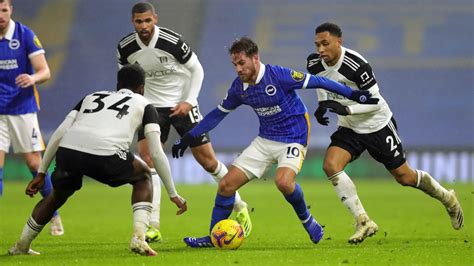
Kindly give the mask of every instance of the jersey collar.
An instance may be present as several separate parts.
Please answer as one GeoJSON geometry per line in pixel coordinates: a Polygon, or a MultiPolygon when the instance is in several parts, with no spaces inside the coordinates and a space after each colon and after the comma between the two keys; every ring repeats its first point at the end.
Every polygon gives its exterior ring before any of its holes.
{"type": "Polygon", "coordinates": [[[127,88],[122,88],[117,91],[121,93],[133,94],[134,92],[131,90],[127,88]]]}
{"type": "Polygon", "coordinates": [[[14,38],[13,37],[15,30],[16,25],[14,21],[11,18],[9,22],[9,27],[6,34],[5,34],[4,38],[10,41],[14,38]]]}
{"type": "Polygon", "coordinates": [[[336,64],[332,66],[328,66],[323,59],[322,61],[321,59],[322,64],[325,69],[339,69],[343,61],[345,55],[346,49],[345,47],[341,46],[341,53],[340,58],[339,58],[337,63],[336,64]]]}
{"type": "MultiPolygon", "coordinates": [[[[260,62],[260,67],[255,84],[256,85],[261,81],[265,73],[265,66],[264,64],[260,62]]],[[[243,88],[244,92],[249,86],[249,83],[243,83],[243,88]]]]}
{"type": "Polygon", "coordinates": [[[148,45],[148,46],[143,43],[138,35],[138,33],[135,33],[137,42],[140,48],[145,48],[149,47],[153,48],[157,42],[160,31],[159,27],[155,25],[154,26],[154,33],[148,45]]]}

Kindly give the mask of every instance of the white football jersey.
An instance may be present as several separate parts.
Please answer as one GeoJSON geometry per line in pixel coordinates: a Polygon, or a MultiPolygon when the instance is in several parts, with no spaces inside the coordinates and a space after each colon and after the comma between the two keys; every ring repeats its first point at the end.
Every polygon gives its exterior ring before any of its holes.
{"type": "Polygon", "coordinates": [[[152,123],[158,124],[158,117],[155,109],[146,98],[127,89],[122,89],[118,91],[100,91],[89,95],[82,99],[74,109],[78,111],[75,121],[65,134],[59,144],[59,146],[84,152],[97,155],[112,155],[119,151],[128,151],[136,130],[143,124],[152,123]]]}
{"type": "MultiPolygon", "coordinates": [[[[320,58],[318,54],[311,54],[307,60],[307,69],[310,73],[330,79],[346,85],[350,87],[354,90],[369,90],[374,97],[379,99],[377,110],[367,113],[344,116],[338,115],[338,125],[344,127],[349,128],[360,134],[366,134],[378,131],[387,125],[390,120],[392,113],[387,103],[381,95],[374,75],[370,65],[360,54],[347,48],[341,47],[342,51],[341,56],[338,61],[334,66],[329,66],[320,58]]],[[[331,100],[337,101],[345,106],[354,106],[360,104],[341,95],[321,89],[317,89],[318,101],[331,100]]]]}
{"type": "Polygon", "coordinates": [[[155,26],[155,31],[151,40],[148,46],[141,41],[137,33],[132,33],[123,38],[119,43],[117,53],[119,68],[127,64],[138,64],[144,69],[146,74],[145,91],[144,95],[151,103],[157,107],[173,107],[178,103],[184,100],[182,95],[183,90],[187,89],[190,85],[191,73],[184,65],[191,57],[193,53],[188,45],[182,40],[180,35],[166,28],[155,26]]]}

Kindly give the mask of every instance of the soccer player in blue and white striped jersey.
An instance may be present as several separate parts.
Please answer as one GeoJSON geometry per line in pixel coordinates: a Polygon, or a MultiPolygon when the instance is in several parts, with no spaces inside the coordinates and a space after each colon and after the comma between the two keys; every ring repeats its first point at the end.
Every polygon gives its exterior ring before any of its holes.
{"type": "MultiPolygon", "coordinates": [[[[265,65],[260,62],[257,45],[249,38],[243,37],[233,43],[229,50],[233,64],[238,75],[232,84],[227,95],[219,106],[205,116],[203,120],[172,147],[173,157],[177,158],[183,155],[184,151],[193,139],[211,130],[229,113],[241,105],[250,105],[259,118],[260,124],[259,134],[234,162],[229,171],[219,183],[210,226],[210,230],[219,221],[228,218],[232,211],[236,190],[254,178],[261,178],[268,169],[276,163],[277,167],[275,178],[275,184],[294,209],[298,217],[314,243],[318,243],[324,234],[323,229],[307,209],[302,190],[295,180],[304,160],[309,139],[309,117],[305,106],[295,91],[296,89],[315,88],[323,88],[342,95],[361,103],[376,103],[377,99],[370,98],[371,93],[362,91],[354,91],[346,86],[330,80],[299,72],[279,66],[265,65]]],[[[212,247],[210,236],[199,238],[188,237],[183,240],[189,247],[212,247]]]]}

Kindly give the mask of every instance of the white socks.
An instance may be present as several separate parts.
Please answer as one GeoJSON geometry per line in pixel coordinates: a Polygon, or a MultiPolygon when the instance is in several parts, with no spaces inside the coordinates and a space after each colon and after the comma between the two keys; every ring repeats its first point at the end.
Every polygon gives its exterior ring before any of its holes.
{"type": "MultiPolygon", "coordinates": [[[[218,160],[218,164],[214,172],[210,173],[216,182],[217,183],[227,174],[228,170],[226,166],[218,160]]],[[[246,208],[247,204],[243,201],[242,200],[238,192],[236,190],[235,196],[235,200],[234,204],[233,211],[238,212],[246,208]]]]}
{"type": "Polygon", "coordinates": [[[134,235],[140,240],[145,240],[145,233],[149,224],[149,221],[150,215],[152,208],[152,204],[149,202],[137,202],[132,205],[133,213],[133,219],[134,235]]]}
{"type": "Polygon", "coordinates": [[[363,206],[358,197],[355,185],[347,174],[343,171],[341,171],[328,178],[332,183],[339,198],[346,207],[351,211],[352,215],[356,218],[362,214],[366,214],[365,210],[363,206]]]}
{"type": "Polygon", "coordinates": [[[34,220],[32,216],[31,215],[28,220],[24,227],[20,237],[20,239],[17,244],[19,249],[24,250],[29,250],[30,246],[32,242],[38,235],[41,232],[45,225],[40,225],[34,220]]]}
{"type": "Polygon", "coordinates": [[[416,170],[417,174],[417,183],[416,187],[432,197],[437,199],[443,203],[446,207],[452,207],[447,205],[449,205],[449,203],[450,195],[448,190],[447,190],[442,186],[428,173],[424,171],[418,170],[416,170]]]}
{"type": "Polygon", "coordinates": [[[152,209],[152,211],[150,217],[150,225],[156,229],[160,229],[160,216],[161,194],[161,183],[160,178],[154,168],[151,168],[152,181],[153,187],[152,209]]]}

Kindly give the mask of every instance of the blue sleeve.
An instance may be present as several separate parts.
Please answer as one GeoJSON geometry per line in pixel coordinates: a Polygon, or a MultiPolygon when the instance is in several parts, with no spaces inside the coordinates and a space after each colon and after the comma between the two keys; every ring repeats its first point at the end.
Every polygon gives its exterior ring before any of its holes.
{"type": "Polygon", "coordinates": [[[224,118],[228,113],[226,112],[221,111],[220,109],[216,107],[216,108],[207,114],[201,121],[198,125],[197,125],[190,131],[187,133],[190,135],[194,138],[210,131],[216,127],[224,118]]]}
{"type": "Polygon", "coordinates": [[[306,88],[313,89],[321,88],[344,96],[348,98],[352,95],[352,89],[347,86],[323,77],[321,77],[293,70],[281,67],[274,67],[273,69],[278,73],[279,79],[283,89],[287,90],[304,89],[306,88]]]}
{"type": "Polygon", "coordinates": [[[239,79],[235,79],[227,93],[227,94],[222,101],[220,105],[222,107],[225,109],[230,111],[235,109],[239,106],[243,104],[242,103],[241,97],[237,97],[237,92],[240,87],[241,89],[243,85],[242,83],[239,79]]]}
{"type": "Polygon", "coordinates": [[[350,98],[353,92],[351,88],[347,86],[342,84],[323,77],[307,74],[308,82],[306,86],[306,88],[313,89],[321,88],[344,96],[348,98],[350,98]]]}
{"type": "Polygon", "coordinates": [[[25,29],[24,36],[26,44],[26,52],[28,56],[33,53],[38,51],[43,50],[42,44],[41,43],[38,38],[32,30],[25,26],[24,31],[25,29]]]}
{"type": "Polygon", "coordinates": [[[266,65],[269,66],[269,71],[272,71],[277,75],[281,88],[286,91],[289,91],[297,89],[302,89],[304,85],[305,78],[305,74],[301,72],[293,70],[279,66],[274,66],[266,65]]]}

